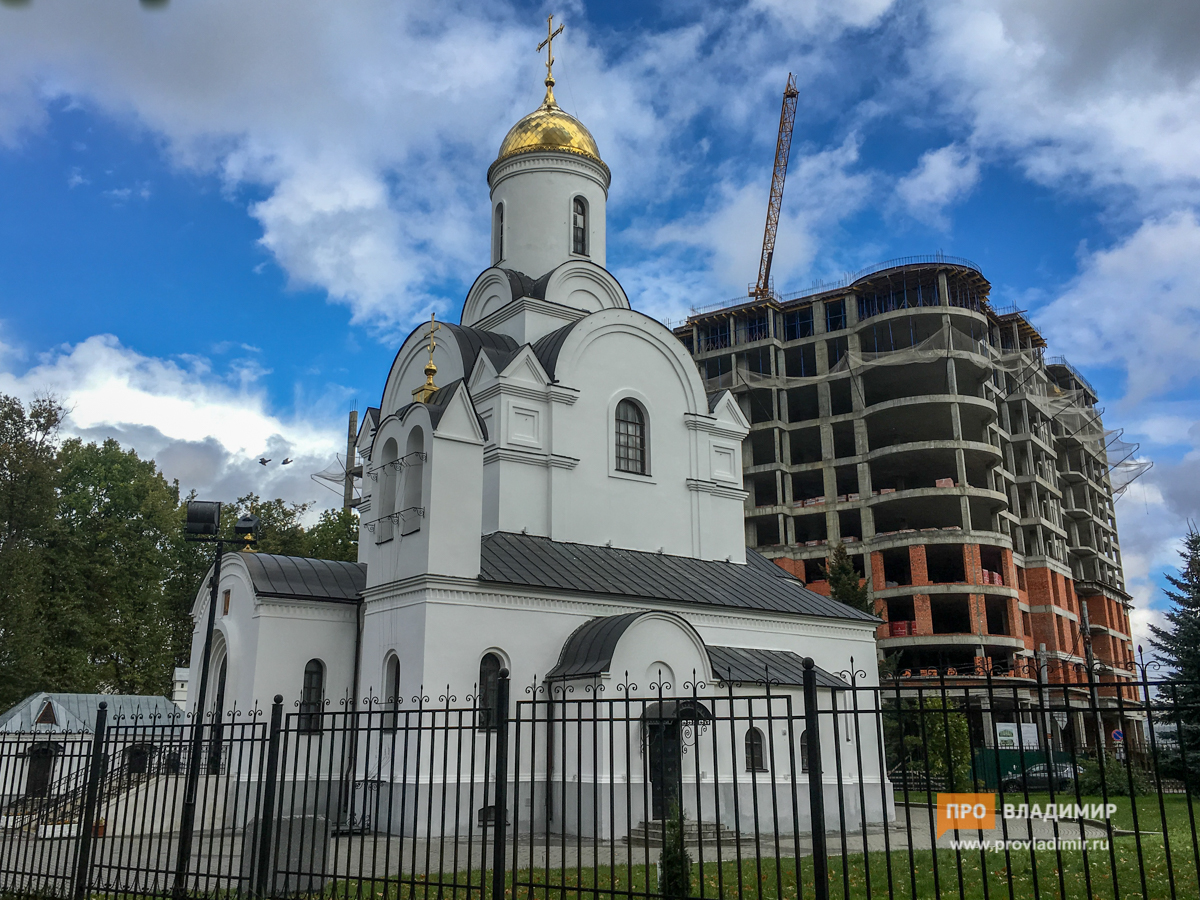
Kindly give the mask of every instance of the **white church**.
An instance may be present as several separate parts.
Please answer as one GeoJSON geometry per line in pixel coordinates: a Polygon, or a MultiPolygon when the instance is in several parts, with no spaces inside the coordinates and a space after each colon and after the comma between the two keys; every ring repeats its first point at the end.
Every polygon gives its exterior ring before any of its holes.
{"type": "MultiPolygon", "coordinates": [[[[442,691],[489,696],[501,667],[511,671],[514,704],[527,686],[586,684],[649,694],[659,685],[683,694],[687,683],[739,683],[747,691],[767,677],[798,698],[800,658],[814,658],[826,688],[837,687],[836,673],[856,668],[876,684],[875,618],[812,591],[745,545],[742,441],[749,431],[748,419],[729,392],[707,393],[695,364],[668,328],[636,310],[606,264],[606,202],[611,174],[587,128],[557,105],[549,76],[543,104],[512,126],[489,169],[492,263],[479,274],[464,300],[460,323],[423,324],[399,347],[377,406],[367,409],[356,443],[364,471],[357,564],[243,552],[224,557],[205,713],[268,707],[276,693],[310,711],[377,698],[388,704],[442,691]]],[[[189,698],[194,708],[210,597],[207,577],[196,594],[189,698]]]]}

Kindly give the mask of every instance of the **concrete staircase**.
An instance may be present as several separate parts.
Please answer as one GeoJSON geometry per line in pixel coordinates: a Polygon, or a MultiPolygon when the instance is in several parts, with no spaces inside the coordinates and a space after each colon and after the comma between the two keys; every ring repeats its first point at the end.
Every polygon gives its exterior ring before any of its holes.
{"type": "MultiPolygon", "coordinates": [[[[732,847],[735,837],[735,833],[723,825],[709,822],[698,823],[693,821],[684,821],[684,843],[688,846],[695,846],[701,843],[707,844],[715,843],[719,838],[723,845],[727,840],[732,847]]],[[[633,846],[642,846],[661,847],[663,842],[663,823],[660,819],[649,822],[643,821],[631,829],[624,841],[633,846]]]]}

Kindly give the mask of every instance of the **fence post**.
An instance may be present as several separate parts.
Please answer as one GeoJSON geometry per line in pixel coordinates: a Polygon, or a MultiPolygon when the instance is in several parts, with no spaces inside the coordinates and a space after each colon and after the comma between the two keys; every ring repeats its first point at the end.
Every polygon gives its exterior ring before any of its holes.
{"type": "Polygon", "coordinates": [[[504,900],[506,870],[507,786],[509,720],[509,704],[510,674],[508,668],[501,668],[498,674],[494,714],[496,726],[496,749],[494,805],[492,900],[504,900]]]}
{"type": "Polygon", "coordinates": [[[271,860],[272,828],[276,810],[276,790],[278,774],[283,697],[278,693],[274,698],[271,715],[269,737],[261,807],[259,816],[260,826],[260,837],[256,864],[254,870],[255,877],[253,887],[254,897],[268,897],[268,882],[269,874],[272,870],[271,860]]]}
{"type": "Polygon", "coordinates": [[[803,660],[803,685],[809,789],[815,900],[829,900],[828,862],[826,837],[819,713],[815,665],[811,657],[803,660]]]}
{"type": "Polygon", "coordinates": [[[73,897],[80,900],[90,893],[91,858],[92,841],[99,787],[103,766],[103,748],[105,737],[107,714],[107,702],[101,701],[97,711],[86,782],[84,807],[76,851],[76,866],[73,888],[73,897]]]}

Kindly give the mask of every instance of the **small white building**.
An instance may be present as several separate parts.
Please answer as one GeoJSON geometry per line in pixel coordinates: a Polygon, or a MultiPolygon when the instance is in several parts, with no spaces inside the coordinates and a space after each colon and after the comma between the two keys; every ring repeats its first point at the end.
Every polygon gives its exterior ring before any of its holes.
{"type": "MultiPolygon", "coordinates": [[[[512,127],[487,175],[491,191],[492,265],[480,272],[465,299],[459,324],[430,325],[421,325],[400,345],[376,407],[368,408],[356,443],[364,474],[358,563],[343,563],[246,553],[230,554],[223,563],[207,698],[212,711],[267,709],[276,693],[309,709],[336,709],[442,692],[488,696],[500,667],[509,669],[515,687],[607,686],[649,697],[660,683],[681,694],[689,682],[752,681],[770,677],[799,704],[799,659],[811,656],[821,668],[827,698],[834,672],[865,669],[864,683],[876,684],[875,618],[815,593],[744,545],[742,443],[750,425],[730,392],[708,393],[688,353],[666,326],[635,310],[619,281],[605,268],[605,208],[611,175],[586,127],[557,107],[549,82],[544,104],[512,127]]],[[[194,709],[209,597],[207,577],[197,592],[188,704],[194,709]]]]}

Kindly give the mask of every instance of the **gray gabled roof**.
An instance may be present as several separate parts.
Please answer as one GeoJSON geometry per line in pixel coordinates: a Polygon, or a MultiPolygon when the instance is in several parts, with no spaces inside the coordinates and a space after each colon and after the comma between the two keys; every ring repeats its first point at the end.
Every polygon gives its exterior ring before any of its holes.
{"type": "Polygon", "coordinates": [[[780,568],[748,549],[746,565],[670,555],[554,541],[544,537],[496,531],[482,538],[480,581],[625,598],[674,602],[873,623],[880,619],[811,591],[780,568]]]}
{"type": "Polygon", "coordinates": [[[184,712],[173,702],[162,696],[137,695],[60,693],[37,692],[27,697],[0,715],[0,731],[9,733],[44,732],[69,734],[93,733],[99,704],[104,701],[107,705],[109,724],[167,725],[184,723],[184,712]],[[48,702],[51,708],[51,715],[43,718],[53,718],[53,724],[36,724],[48,702]]]}
{"type": "MultiPolygon", "coordinates": [[[[747,683],[767,683],[795,686],[803,683],[803,657],[795,652],[763,649],[708,646],[707,651],[715,674],[723,680],[747,683]]],[[[818,667],[814,667],[818,687],[834,689],[845,689],[849,686],[844,680],[818,667]]]]}
{"type": "Polygon", "coordinates": [[[440,325],[449,331],[455,339],[462,361],[462,370],[465,375],[470,373],[480,353],[485,350],[498,351],[502,353],[513,353],[521,347],[516,340],[507,335],[486,331],[470,326],[459,325],[443,321],[440,325]]]}
{"type": "Polygon", "coordinates": [[[366,565],[354,562],[315,559],[259,553],[241,553],[240,557],[247,566],[256,593],[261,597],[348,602],[356,602],[366,584],[366,565]]]}
{"type": "Polygon", "coordinates": [[[556,330],[544,335],[532,344],[532,348],[543,368],[552,381],[556,379],[556,366],[561,349],[567,338],[581,320],[576,320],[556,330]]]}
{"type": "Polygon", "coordinates": [[[613,655],[620,639],[628,628],[640,617],[646,615],[646,610],[618,615],[595,618],[585,623],[573,632],[563,646],[557,664],[546,675],[546,679],[565,679],[597,676],[609,671],[613,655]]]}
{"type": "MultiPolygon", "coordinates": [[[[436,390],[425,403],[413,402],[405,405],[398,410],[396,415],[402,421],[410,410],[419,406],[424,406],[428,411],[432,426],[436,430],[443,414],[459,385],[464,383],[464,379],[455,379],[436,390]]],[[[488,437],[487,425],[476,411],[476,420],[479,425],[485,441],[488,437]]],[[[470,405],[474,408],[473,400],[468,390],[467,395],[470,405]]]]}

